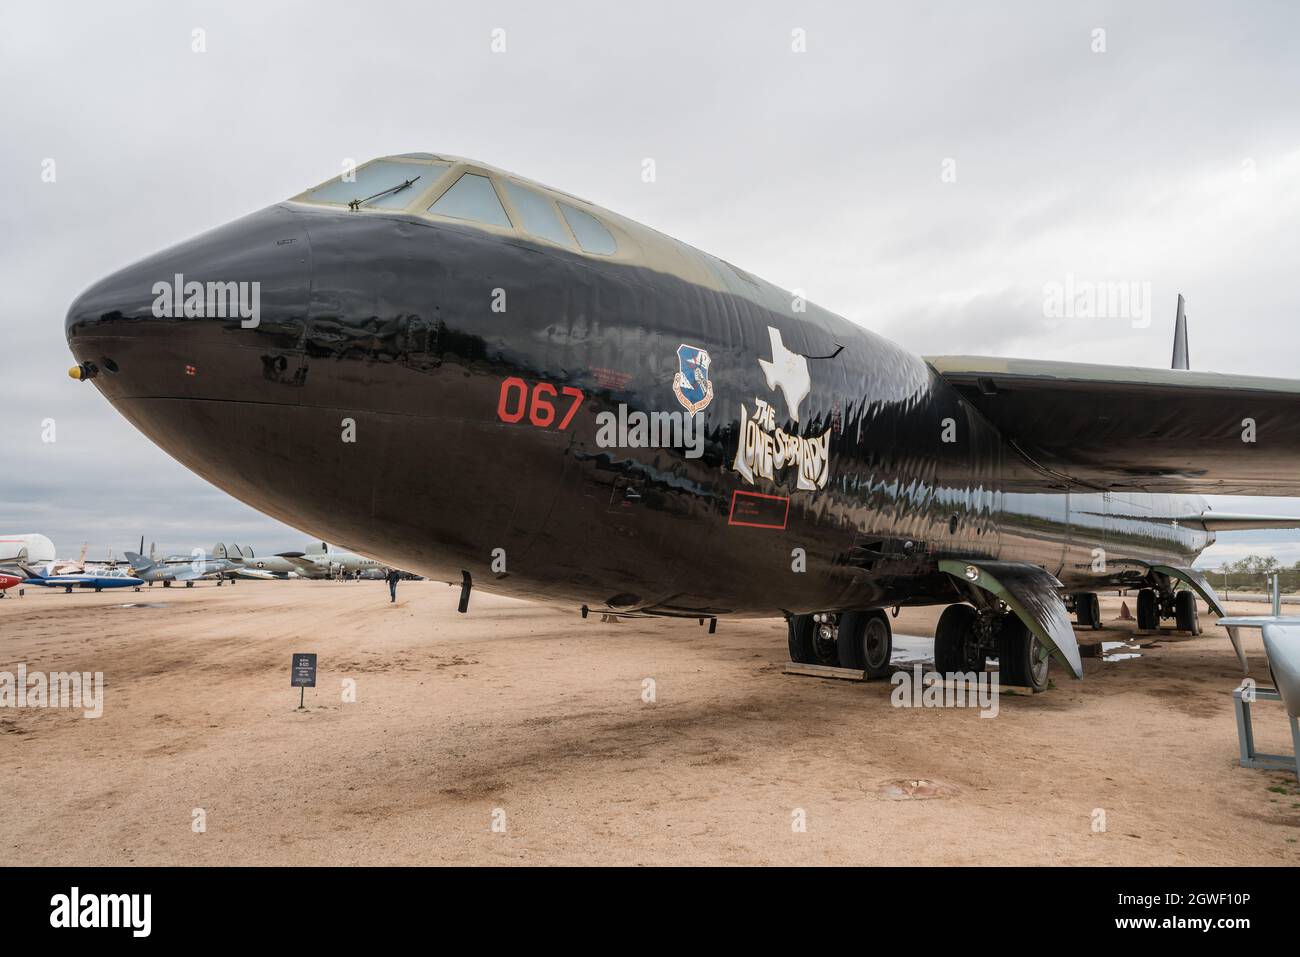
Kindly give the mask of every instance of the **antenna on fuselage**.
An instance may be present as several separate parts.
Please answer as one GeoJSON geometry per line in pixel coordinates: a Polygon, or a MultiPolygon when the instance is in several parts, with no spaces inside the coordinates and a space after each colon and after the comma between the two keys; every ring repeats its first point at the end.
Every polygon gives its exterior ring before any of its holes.
{"type": "Polygon", "coordinates": [[[1189,363],[1186,318],[1184,297],[1179,293],[1177,303],[1177,309],[1171,369],[1178,370],[1189,370],[1189,363]]]}

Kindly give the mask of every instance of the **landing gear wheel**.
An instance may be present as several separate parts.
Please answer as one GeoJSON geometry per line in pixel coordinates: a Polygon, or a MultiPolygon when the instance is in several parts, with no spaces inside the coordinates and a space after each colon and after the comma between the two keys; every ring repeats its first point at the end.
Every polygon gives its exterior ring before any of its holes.
{"type": "Polygon", "coordinates": [[[194,584],[193,581],[187,581],[185,584],[187,588],[192,588],[194,584]]]}
{"type": "Polygon", "coordinates": [[[1137,629],[1147,631],[1155,631],[1159,629],[1159,613],[1156,593],[1154,589],[1145,588],[1138,591],[1137,599],[1137,629]]]}
{"type": "Polygon", "coordinates": [[[863,639],[863,658],[868,678],[878,678],[888,676],[892,671],[892,629],[886,614],[880,610],[875,610],[869,614],[863,639]]]}
{"type": "Polygon", "coordinates": [[[834,667],[839,666],[840,661],[837,647],[838,627],[828,622],[818,623],[814,622],[812,633],[812,646],[815,664],[834,667]]]}
{"type": "Polygon", "coordinates": [[[840,667],[865,671],[868,678],[880,678],[891,672],[890,662],[892,655],[892,631],[886,615],[882,611],[874,610],[865,612],[851,612],[841,615],[836,647],[840,667]]]}
{"type": "Polygon", "coordinates": [[[982,672],[985,668],[985,655],[979,644],[976,630],[977,612],[972,606],[965,604],[954,604],[945,609],[940,618],[936,630],[934,645],[934,661],[936,671],[945,674],[960,672],[982,672]]]}
{"type": "Polygon", "coordinates": [[[789,653],[791,661],[798,664],[813,664],[817,663],[814,653],[812,642],[814,626],[811,615],[793,615],[787,620],[789,653]]]}
{"type": "Polygon", "coordinates": [[[1099,631],[1102,627],[1099,599],[1096,593],[1079,593],[1073,596],[1076,614],[1076,621],[1080,628],[1086,628],[1099,631]]]}
{"type": "Polygon", "coordinates": [[[1003,618],[997,638],[999,654],[1000,683],[1013,686],[1028,687],[1040,692],[1047,689],[1050,660],[1043,645],[1021,620],[1014,615],[1008,614],[1003,618]]]}
{"type": "Polygon", "coordinates": [[[1175,593],[1175,615],[1177,628],[1197,636],[1201,633],[1195,593],[1189,590],[1183,590],[1175,593]]]}

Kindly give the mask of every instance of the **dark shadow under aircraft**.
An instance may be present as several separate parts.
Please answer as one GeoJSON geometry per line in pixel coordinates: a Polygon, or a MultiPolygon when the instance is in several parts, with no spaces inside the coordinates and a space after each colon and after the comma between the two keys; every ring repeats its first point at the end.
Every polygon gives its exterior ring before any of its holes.
{"type": "Polygon", "coordinates": [[[451,582],[493,590],[618,615],[786,617],[792,658],[885,673],[890,659],[889,607],[947,603],[935,639],[938,671],[980,670],[997,657],[1003,682],[1045,687],[1050,658],[1083,675],[1069,609],[1083,626],[1098,625],[1097,589],[1136,588],[1140,628],[1171,618],[1195,631],[1198,594],[1221,616],[1217,597],[1191,564],[1221,528],[1295,526],[1297,519],[1212,513],[1197,493],[1300,494],[1300,383],[1188,371],[1182,321],[1173,371],[970,357],[923,358],[710,255],[577,198],[475,162],[423,153],[389,157],[155,255],[96,283],[70,306],[66,329],[79,378],[91,380],[122,414],[168,453],[219,487],[279,520],[397,567],[451,582]]]}

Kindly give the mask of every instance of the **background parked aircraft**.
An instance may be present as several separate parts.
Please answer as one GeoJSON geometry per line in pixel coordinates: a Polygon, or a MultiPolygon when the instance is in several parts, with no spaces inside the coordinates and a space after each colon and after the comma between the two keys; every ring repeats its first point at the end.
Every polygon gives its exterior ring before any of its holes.
{"type": "Polygon", "coordinates": [[[207,578],[216,578],[221,585],[227,576],[233,577],[242,566],[240,559],[229,559],[225,545],[215,545],[211,554],[197,552],[189,556],[180,555],[157,559],[152,543],[148,557],[136,552],[127,552],[126,556],[134,573],[149,584],[159,580],[167,588],[174,581],[184,582],[187,587],[192,587],[195,581],[207,578]]]}
{"type": "Polygon", "coordinates": [[[33,533],[0,535],[0,570],[12,574],[20,572],[22,564],[34,567],[56,560],[57,554],[53,542],[44,535],[33,533]]]}
{"type": "Polygon", "coordinates": [[[56,573],[48,565],[43,568],[32,570],[33,574],[24,580],[24,584],[63,588],[69,593],[75,588],[93,588],[97,593],[106,588],[134,587],[137,591],[144,582],[138,577],[128,574],[126,570],[121,568],[103,568],[96,570],[60,574],[56,573]]]}
{"type": "Polygon", "coordinates": [[[276,573],[277,578],[297,576],[306,579],[331,579],[341,572],[345,575],[353,575],[357,572],[386,570],[387,566],[375,559],[340,549],[335,549],[326,542],[312,542],[305,551],[285,551],[268,558],[253,558],[251,549],[244,550],[244,564],[249,567],[276,573]]]}
{"type": "Polygon", "coordinates": [[[323,565],[330,576],[340,571],[350,574],[371,569],[387,568],[382,562],[361,555],[354,552],[335,548],[324,541],[311,543],[306,549],[305,557],[318,565],[323,565]]]}

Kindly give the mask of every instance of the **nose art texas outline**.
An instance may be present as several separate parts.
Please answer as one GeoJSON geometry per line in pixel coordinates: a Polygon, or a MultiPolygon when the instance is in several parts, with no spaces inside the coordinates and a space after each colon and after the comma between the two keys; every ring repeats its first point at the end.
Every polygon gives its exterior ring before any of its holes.
{"type": "Polygon", "coordinates": [[[781,331],[769,325],[768,329],[773,357],[771,361],[759,359],[758,362],[766,377],[768,388],[774,391],[779,388],[785,397],[791,418],[796,422],[800,421],[799,406],[809,393],[811,385],[807,359],[801,354],[789,350],[784,346],[781,331]]]}

